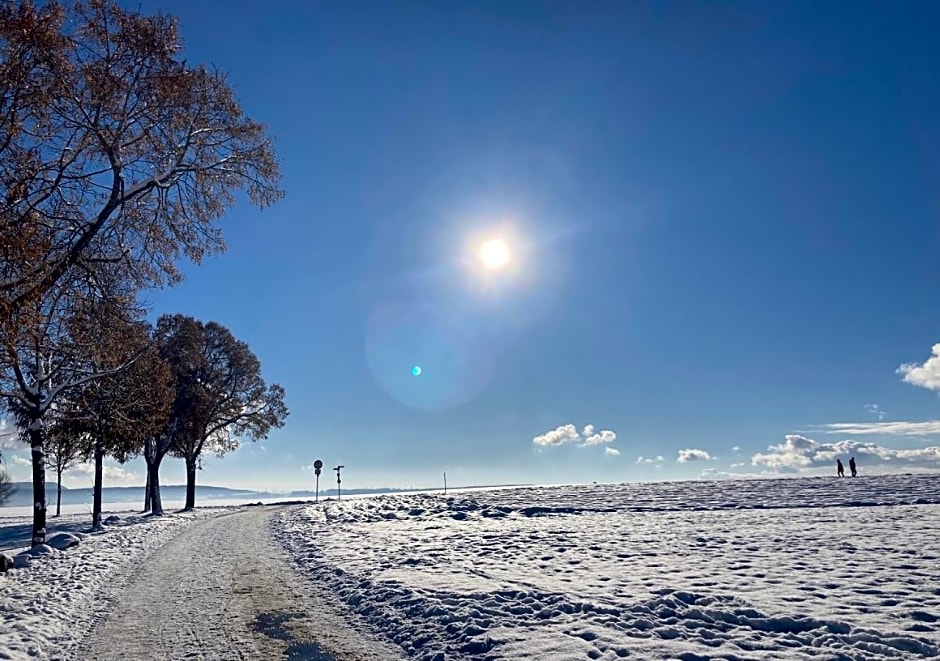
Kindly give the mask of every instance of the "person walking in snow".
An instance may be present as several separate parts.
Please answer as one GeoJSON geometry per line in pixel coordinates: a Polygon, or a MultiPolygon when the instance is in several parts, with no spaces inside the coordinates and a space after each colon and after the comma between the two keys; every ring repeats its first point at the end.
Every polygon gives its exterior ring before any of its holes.
{"type": "Polygon", "coordinates": [[[857,471],[855,459],[856,458],[852,457],[849,462],[850,471],[853,478],[858,476],[857,475],[857,471]]]}
{"type": "Polygon", "coordinates": [[[839,477],[844,477],[844,467],[841,461],[837,459],[837,473],[839,477]]]}

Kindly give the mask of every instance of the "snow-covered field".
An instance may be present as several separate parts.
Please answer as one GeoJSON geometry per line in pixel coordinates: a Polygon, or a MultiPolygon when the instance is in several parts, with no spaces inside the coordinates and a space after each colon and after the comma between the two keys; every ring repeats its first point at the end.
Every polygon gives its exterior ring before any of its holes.
{"type": "MultiPolygon", "coordinates": [[[[130,573],[142,560],[187,525],[200,518],[219,515],[227,510],[211,508],[153,518],[134,515],[119,515],[101,532],[87,533],[90,518],[86,515],[50,519],[50,536],[56,532],[70,532],[83,538],[79,545],[66,551],[53,551],[51,556],[34,559],[28,567],[0,574],[0,659],[52,658],[70,659],[69,653],[88,632],[96,618],[107,612],[114,597],[120,590],[130,573]]],[[[29,546],[30,520],[22,517],[1,517],[0,522],[0,547],[10,554],[29,546]]]]}
{"type": "Polygon", "coordinates": [[[399,495],[297,508],[276,516],[275,526],[302,572],[337,594],[355,614],[350,617],[398,642],[408,654],[421,659],[801,659],[910,659],[940,657],[940,476],[894,475],[854,479],[822,478],[526,488],[451,495],[399,495]]]}

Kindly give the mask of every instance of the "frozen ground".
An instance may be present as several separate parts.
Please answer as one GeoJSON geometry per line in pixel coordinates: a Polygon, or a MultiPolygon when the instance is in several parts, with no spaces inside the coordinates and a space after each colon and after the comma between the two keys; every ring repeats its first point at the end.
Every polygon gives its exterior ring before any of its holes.
{"type": "MultiPolygon", "coordinates": [[[[203,659],[209,661],[270,661],[279,657],[299,661],[393,661],[402,655],[399,649],[350,628],[340,613],[326,605],[313,584],[303,580],[291,567],[283,550],[272,538],[268,521],[277,507],[213,508],[156,518],[128,517],[107,527],[105,532],[87,535],[88,517],[63,517],[55,526],[82,535],[81,545],[31,562],[29,567],[0,574],[0,659],[35,659],[93,661],[164,659],[203,659]]],[[[0,520],[0,537],[15,547],[24,533],[27,544],[29,527],[26,519],[0,520]]]]}
{"type": "Polygon", "coordinates": [[[85,661],[116,661],[124,659],[200,659],[206,661],[269,661],[282,658],[298,661],[334,661],[333,651],[344,661],[393,661],[401,655],[386,643],[370,640],[354,631],[312,595],[287,562],[282,551],[271,538],[268,522],[271,512],[268,508],[256,507],[198,522],[167,542],[158,552],[138,567],[116,599],[112,613],[100,623],[73,657],[85,661]]]}
{"type": "Polygon", "coordinates": [[[409,656],[422,659],[760,659],[918,659],[940,655],[940,477],[917,475],[849,479],[827,478],[527,488],[468,494],[387,496],[367,500],[295,508],[276,516],[275,524],[301,571],[337,594],[353,613],[350,618],[398,643],[409,656]]]}

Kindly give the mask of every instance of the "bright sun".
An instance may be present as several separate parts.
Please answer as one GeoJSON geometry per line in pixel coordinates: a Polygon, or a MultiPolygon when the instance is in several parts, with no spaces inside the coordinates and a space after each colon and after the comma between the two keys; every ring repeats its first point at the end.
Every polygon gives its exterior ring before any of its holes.
{"type": "Polygon", "coordinates": [[[492,239],[485,242],[481,247],[479,253],[479,257],[484,267],[490,270],[497,270],[502,268],[509,262],[511,255],[508,245],[502,239],[492,239]]]}

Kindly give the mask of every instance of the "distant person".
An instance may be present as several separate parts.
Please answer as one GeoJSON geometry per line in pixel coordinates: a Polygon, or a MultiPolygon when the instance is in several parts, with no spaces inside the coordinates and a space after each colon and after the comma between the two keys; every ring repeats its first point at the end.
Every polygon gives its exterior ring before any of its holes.
{"type": "Polygon", "coordinates": [[[837,473],[839,477],[844,477],[844,467],[841,461],[837,459],[837,473]]]}
{"type": "Polygon", "coordinates": [[[849,465],[852,478],[857,477],[857,470],[856,463],[854,458],[853,456],[850,460],[849,465]]]}

